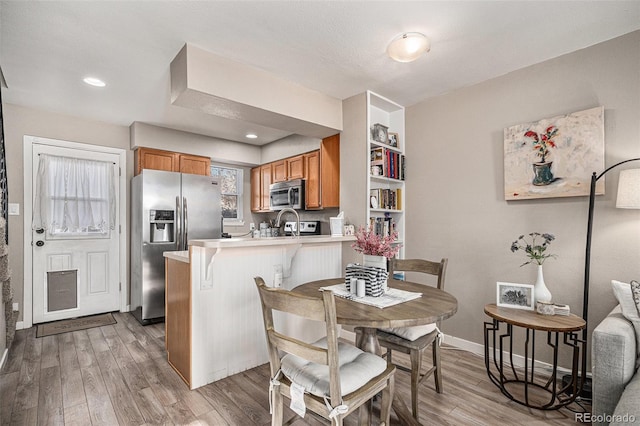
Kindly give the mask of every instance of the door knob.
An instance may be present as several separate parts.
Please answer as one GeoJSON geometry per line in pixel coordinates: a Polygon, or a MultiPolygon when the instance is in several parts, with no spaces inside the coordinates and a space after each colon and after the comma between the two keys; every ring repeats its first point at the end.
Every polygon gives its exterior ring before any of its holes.
{"type": "Polygon", "coordinates": [[[44,241],[40,240],[38,241],[36,241],[36,246],[41,247],[45,244],[44,241]]]}
{"type": "Polygon", "coordinates": [[[42,228],[38,228],[34,231],[38,234],[40,234],[44,233],[44,229],[42,228]]]}

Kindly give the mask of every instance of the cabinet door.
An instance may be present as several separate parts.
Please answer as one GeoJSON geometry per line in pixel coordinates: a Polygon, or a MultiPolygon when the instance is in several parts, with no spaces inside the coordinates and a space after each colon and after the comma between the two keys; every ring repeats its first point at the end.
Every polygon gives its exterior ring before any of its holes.
{"type": "Polygon", "coordinates": [[[305,203],[307,209],[318,209],[322,207],[321,200],[320,173],[320,151],[314,151],[303,155],[306,173],[304,177],[306,186],[305,191],[305,203]]]}
{"type": "Polygon", "coordinates": [[[165,323],[165,343],[169,363],[180,375],[185,382],[190,386],[191,380],[191,297],[190,264],[171,259],[165,259],[166,314],[165,323]]]}
{"type": "Polygon", "coordinates": [[[338,134],[323,139],[321,145],[320,153],[321,181],[320,187],[322,192],[321,201],[323,208],[340,207],[340,135],[338,134]]]}
{"type": "Polygon", "coordinates": [[[200,175],[210,176],[210,158],[206,157],[184,154],[179,154],[179,171],[183,173],[195,174],[200,175]]]}
{"type": "Polygon", "coordinates": [[[178,171],[178,154],[173,152],[146,148],[138,148],[135,153],[136,159],[135,175],[137,175],[144,169],[150,169],[168,171],[178,171]]]}
{"type": "Polygon", "coordinates": [[[251,169],[250,181],[251,193],[251,211],[255,212],[261,210],[261,192],[262,188],[261,183],[261,167],[256,167],[251,169]]]}
{"type": "Polygon", "coordinates": [[[271,163],[272,167],[271,183],[282,182],[288,180],[287,167],[287,160],[281,160],[271,163]]]}
{"type": "Polygon", "coordinates": [[[305,174],[305,159],[303,155],[298,155],[300,156],[293,157],[286,160],[287,168],[287,180],[300,179],[304,178],[305,174]]]}
{"type": "Polygon", "coordinates": [[[260,166],[260,170],[261,194],[260,210],[265,211],[270,210],[270,192],[269,187],[272,182],[272,164],[271,163],[260,166]]]}

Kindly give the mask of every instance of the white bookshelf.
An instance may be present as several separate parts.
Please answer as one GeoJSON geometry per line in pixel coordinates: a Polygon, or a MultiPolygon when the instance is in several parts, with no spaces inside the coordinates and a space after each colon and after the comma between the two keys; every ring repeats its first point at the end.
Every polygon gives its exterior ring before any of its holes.
{"type": "MultiPolygon", "coordinates": [[[[366,117],[367,126],[366,137],[366,153],[368,161],[366,184],[367,196],[367,203],[366,216],[368,223],[382,223],[383,230],[393,226],[398,233],[398,242],[403,243],[405,239],[405,220],[404,213],[406,209],[405,174],[406,170],[404,152],[406,144],[405,133],[405,116],[404,107],[386,98],[367,90],[366,95],[367,112],[366,117]],[[371,130],[375,124],[385,126],[388,134],[397,134],[397,146],[379,141],[381,133],[376,133],[379,140],[374,140],[371,130]],[[377,198],[377,202],[372,202],[371,197],[377,198]]],[[[402,249],[399,257],[403,257],[402,249]]]]}

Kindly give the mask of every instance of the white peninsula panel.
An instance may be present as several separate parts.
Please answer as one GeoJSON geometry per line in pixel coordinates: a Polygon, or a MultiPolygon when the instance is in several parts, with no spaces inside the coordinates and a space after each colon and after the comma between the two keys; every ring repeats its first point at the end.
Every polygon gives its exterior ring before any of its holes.
{"type": "MultiPolygon", "coordinates": [[[[260,301],[253,277],[261,276],[268,285],[273,285],[275,270],[281,267],[283,272],[283,288],[290,289],[309,281],[342,276],[342,242],[353,240],[353,237],[294,237],[253,240],[190,240],[191,336],[191,389],[268,362],[260,301]]],[[[324,335],[324,324],[293,317],[275,317],[276,324],[286,328],[288,332],[307,341],[312,341],[324,335]]]]}

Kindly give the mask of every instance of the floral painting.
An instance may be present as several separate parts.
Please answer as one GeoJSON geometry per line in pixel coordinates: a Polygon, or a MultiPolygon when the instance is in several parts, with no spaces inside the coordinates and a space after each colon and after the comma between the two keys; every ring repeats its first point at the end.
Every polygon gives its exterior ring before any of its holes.
{"type": "MultiPolygon", "coordinates": [[[[604,170],[604,107],[597,107],[591,109],[517,125],[504,129],[504,166],[505,200],[513,200],[560,197],[585,196],[589,194],[591,174],[604,170]]],[[[596,194],[604,194],[604,177],[597,182],[596,194]]]]}

